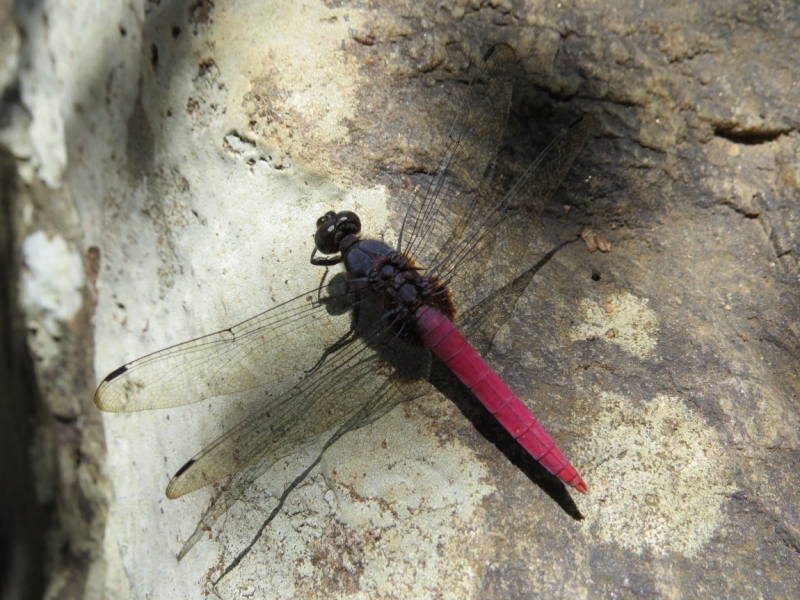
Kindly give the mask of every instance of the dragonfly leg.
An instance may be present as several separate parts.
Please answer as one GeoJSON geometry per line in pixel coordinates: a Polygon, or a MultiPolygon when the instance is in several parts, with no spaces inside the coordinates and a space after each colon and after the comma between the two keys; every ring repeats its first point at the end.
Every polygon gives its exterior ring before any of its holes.
{"type": "Polygon", "coordinates": [[[319,266],[332,266],[341,263],[343,259],[342,256],[338,256],[330,258],[315,258],[317,251],[316,247],[312,253],[310,261],[312,265],[319,266]]]}
{"type": "Polygon", "coordinates": [[[352,313],[351,326],[348,332],[333,344],[326,348],[317,362],[309,369],[304,371],[307,375],[320,368],[328,357],[352,342],[356,337],[357,328],[360,311],[359,309],[360,301],[359,295],[355,291],[352,313]]]}
{"type": "MultiPolygon", "coordinates": [[[[324,283],[326,279],[329,272],[329,269],[326,267],[320,282],[317,292],[317,300],[311,304],[313,308],[317,308],[322,305],[324,301],[322,297],[322,291],[324,287],[324,283]]],[[[313,254],[312,259],[313,261],[313,254]]]]}

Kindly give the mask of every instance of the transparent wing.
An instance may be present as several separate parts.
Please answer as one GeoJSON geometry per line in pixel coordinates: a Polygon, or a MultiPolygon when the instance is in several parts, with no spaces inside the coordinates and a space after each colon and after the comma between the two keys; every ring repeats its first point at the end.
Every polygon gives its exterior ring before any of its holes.
{"type": "Polygon", "coordinates": [[[491,48],[483,58],[469,86],[442,151],[442,157],[435,175],[427,186],[419,191],[410,203],[403,221],[399,242],[400,249],[419,264],[427,267],[434,264],[442,239],[458,244],[463,238],[468,222],[465,218],[472,209],[474,195],[481,192],[486,174],[492,170],[501,138],[506,125],[514,82],[513,72],[516,62],[515,51],[505,43],[491,48]]]}
{"type": "MultiPolygon", "coordinates": [[[[313,410],[298,417],[306,421],[311,413],[328,415],[324,421],[314,421],[313,432],[339,421],[331,429],[309,436],[312,432],[297,422],[295,432],[305,431],[302,442],[289,445],[279,438],[270,437],[270,447],[258,453],[251,465],[244,467],[213,501],[180,551],[178,559],[183,558],[220,517],[241,499],[254,482],[268,471],[282,457],[305,449],[308,455],[306,465],[284,491],[284,498],[301,483],[319,461],[323,453],[344,434],[374,421],[399,403],[426,393],[429,385],[422,379],[410,379],[401,375],[405,369],[392,369],[388,361],[379,361],[374,354],[372,359],[353,359],[359,364],[347,372],[359,379],[350,380],[350,386],[340,377],[336,379],[334,385],[315,398],[299,393],[307,402],[300,402],[304,406],[312,402],[313,410]]],[[[412,353],[406,358],[413,358],[414,368],[426,372],[430,367],[430,355],[418,348],[401,347],[400,354],[412,353]]],[[[230,440],[222,439],[205,450],[189,463],[190,467],[210,459],[219,452],[219,444],[233,449],[231,436],[224,436],[230,440]]],[[[185,475],[180,471],[169,485],[168,495],[188,492],[190,485],[184,481],[185,475]]],[[[395,343],[397,338],[385,338],[395,343]]],[[[269,518],[262,527],[267,525],[269,518]]]]}
{"type": "Polygon", "coordinates": [[[180,469],[167,488],[167,497],[177,498],[230,474],[236,473],[254,464],[260,464],[260,472],[264,472],[277,460],[300,449],[323,433],[346,422],[358,423],[375,418],[396,404],[419,394],[428,375],[431,357],[424,347],[411,345],[393,334],[392,323],[379,318],[366,327],[359,327],[354,338],[329,356],[310,373],[275,401],[265,403],[255,416],[246,419],[220,437],[180,469]]]}
{"type": "Polygon", "coordinates": [[[271,385],[270,397],[278,396],[281,389],[289,387],[322,356],[319,351],[315,354],[313,348],[327,348],[346,334],[351,326],[350,312],[332,315],[315,301],[319,294],[322,303],[330,307],[336,304],[352,306],[355,296],[338,283],[332,283],[322,290],[310,291],[230,328],[159,351],[124,365],[107,376],[96,390],[95,403],[102,410],[110,412],[127,412],[179,406],[214,397],[271,385]]]}
{"type": "Polygon", "coordinates": [[[525,261],[534,233],[534,227],[547,200],[560,185],[589,136],[596,126],[597,119],[588,113],[575,122],[554,140],[531,164],[506,195],[498,200],[492,200],[492,188],[490,179],[484,180],[482,192],[476,195],[467,216],[461,218],[467,223],[462,240],[448,240],[436,254],[431,268],[458,298],[469,298],[473,300],[486,296],[509,282],[528,266],[525,261]]]}
{"type": "Polygon", "coordinates": [[[134,361],[111,373],[100,385],[94,400],[101,410],[123,412],[178,406],[213,397],[254,389],[259,397],[256,413],[239,423],[185,464],[170,482],[166,494],[173,499],[261,462],[265,470],[280,458],[294,452],[324,432],[348,422],[359,423],[416,394],[429,372],[430,356],[425,347],[412,345],[395,334],[395,323],[383,315],[371,297],[363,291],[356,295],[338,275],[327,287],[297,297],[229,329],[180,344],[134,361]]]}
{"type": "Polygon", "coordinates": [[[498,147],[507,121],[513,86],[513,70],[516,60],[513,48],[501,43],[487,53],[473,78],[457,116],[436,174],[429,186],[418,193],[409,206],[403,224],[400,249],[431,274],[438,276],[460,302],[480,300],[509,282],[528,266],[523,261],[531,241],[533,226],[548,199],[560,184],[598,121],[591,115],[586,115],[553,141],[529,167],[505,196],[498,195],[499,186],[493,177],[498,147]]]}

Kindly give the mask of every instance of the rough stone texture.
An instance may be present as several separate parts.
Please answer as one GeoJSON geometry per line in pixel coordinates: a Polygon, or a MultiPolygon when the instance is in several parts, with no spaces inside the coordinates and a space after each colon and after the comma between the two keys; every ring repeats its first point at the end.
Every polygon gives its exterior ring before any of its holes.
{"type": "Polygon", "coordinates": [[[55,437],[64,557],[83,557],[59,569],[50,597],[71,593],[112,598],[283,597],[800,597],[800,398],[800,70],[796,58],[800,19],[796,2],[639,3],[449,2],[439,3],[191,2],[111,4],[44,2],[19,10],[24,36],[18,102],[0,138],[16,154],[20,176],[48,199],[20,204],[25,237],[41,229],[83,257],[88,277],[82,309],[51,332],[54,310],[30,301],[31,339],[44,398],[69,435],[55,437]],[[548,140],[581,112],[597,114],[602,124],[545,212],[535,244],[541,256],[589,228],[611,240],[611,253],[589,253],[583,241],[567,244],[542,264],[487,356],[550,431],[589,483],[586,497],[572,496],[524,459],[490,421],[452,389],[401,406],[371,426],[343,437],[294,493],[243,560],[228,570],[274,506],[292,464],[281,465],[180,563],[174,559],[215,490],[214,486],[171,502],[162,493],[175,469],[248,410],[237,402],[211,401],[167,411],[104,417],[107,488],[95,468],[104,459],[86,374],[88,317],[94,309],[95,375],[146,353],[237,322],[318,284],[319,271],[308,267],[313,221],[328,208],[357,208],[370,234],[390,237],[402,190],[431,168],[466,80],[470,59],[497,40],[512,43],[521,59],[513,113],[502,151],[509,176],[519,174],[548,140]],[[102,553],[97,531],[105,523],[102,553]]]}

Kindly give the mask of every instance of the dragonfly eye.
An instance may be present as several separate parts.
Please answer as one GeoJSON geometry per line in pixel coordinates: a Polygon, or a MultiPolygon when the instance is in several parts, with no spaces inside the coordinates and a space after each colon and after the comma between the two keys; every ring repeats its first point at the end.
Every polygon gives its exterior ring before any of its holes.
{"type": "Polygon", "coordinates": [[[354,235],[360,233],[361,227],[360,219],[357,214],[351,211],[341,211],[336,216],[336,222],[337,230],[343,232],[344,235],[350,234],[354,235]]]}
{"type": "Polygon", "coordinates": [[[316,227],[318,228],[324,223],[331,220],[335,219],[336,215],[335,211],[329,211],[317,220],[316,227]]]}
{"type": "Polygon", "coordinates": [[[342,211],[338,213],[334,213],[330,211],[317,220],[317,230],[315,236],[315,244],[318,251],[324,254],[329,255],[334,254],[340,251],[340,245],[345,236],[358,234],[361,230],[360,218],[354,212],[348,211],[342,211]]]}

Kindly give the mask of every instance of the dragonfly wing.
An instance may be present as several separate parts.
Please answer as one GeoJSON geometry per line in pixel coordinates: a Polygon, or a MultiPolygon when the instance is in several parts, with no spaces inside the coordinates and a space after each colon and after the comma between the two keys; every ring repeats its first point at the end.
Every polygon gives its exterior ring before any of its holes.
{"type": "Polygon", "coordinates": [[[516,57],[512,48],[504,43],[491,48],[480,64],[458,113],[438,169],[429,186],[420,191],[410,204],[403,223],[400,248],[431,274],[437,275],[453,294],[457,302],[484,298],[510,281],[528,266],[520,259],[527,253],[532,237],[532,228],[548,199],[560,184],[598,121],[591,115],[586,115],[553,141],[529,167],[507,194],[501,197],[497,191],[501,186],[494,176],[498,147],[507,122],[513,86],[513,73],[516,57]]]}
{"type": "Polygon", "coordinates": [[[516,63],[515,51],[506,44],[498,44],[490,49],[480,63],[463,100],[442,151],[442,158],[436,172],[429,185],[419,190],[409,205],[403,223],[400,239],[401,250],[425,267],[432,265],[443,240],[460,241],[469,222],[469,214],[473,196],[481,191],[485,177],[495,162],[498,147],[507,122],[514,80],[513,73],[516,63]]]}
{"type": "Polygon", "coordinates": [[[95,404],[102,410],[112,412],[129,412],[178,406],[222,395],[269,386],[274,398],[281,389],[291,387],[294,378],[302,376],[304,366],[309,370],[320,357],[320,353],[314,355],[313,348],[324,348],[346,334],[351,323],[350,313],[330,314],[314,300],[321,297],[321,303],[330,306],[340,303],[352,305],[354,295],[338,283],[331,283],[322,290],[310,291],[230,328],[159,351],[124,365],[107,376],[100,385],[95,395],[95,404]]]}
{"type": "MultiPolygon", "coordinates": [[[[399,403],[417,395],[421,395],[427,391],[421,381],[417,387],[397,386],[392,380],[386,379],[382,386],[372,398],[370,403],[366,403],[359,412],[338,427],[314,438],[304,447],[308,454],[298,468],[298,472],[283,491],[281,498],[286,498],[309,474],[318,463],[326,450],[348,432],[359,428],[377,419],[399,403]]],[[[194,531],[184,544],[178,556],[178,560],[182,559],[228,510],[245,495],[247,491],[256,480],[267,472],[274,463],[266,460],[254,464],[240,472],[222,491],[205,511],[194,531]]],[[[276,515],[276,509],[272,510],[271,516],[276,515]]]]}
{"type": "Polygon", "coordinates": [[[508,321],[517,305],[518,300],[531,283],[532,279],[544,261],[548,260],[561,246],[558,246],[541,260],[507,284],[496,290],[485,298],[471,306],[466,310],[459,312],[454,322],[460,332],[467,338],[478,353],[485,356],[492,347],[496,334],[508,321]]]}
{"type": "Polygon", "coordinates": [[[328,358],[281,397],[266,404],[256,415],[241,422],[199,453],[178,471],[167,488],[167,497],[176,498],[257,463],[265,471],[277,460],[294,452],[312,442],[324,432],[348,422],[366,423],[381,415],[396,404],[419,394],[430,368],[430,355],[423,347],[410,345],[394,335],[390,325],[378,319],[353,341],[328,358]]]}
{"type": "Polygon", "coordinates": [[[533,227],[549,197],[560,185],[589,136],[597,124],[597,119],[590,113],[575,122],[555,139],[548,146],[526,170],[506,195],[492,205],[476,197],[475,205],[482,207],[483,215],[476,217],[477,208],[470,215],[469,224],[460,243],[445,247],[436,258],[439,276],[457,298],[476,297],[475,290],[483,291],[477,296],[485,296],[510,283],[523,270],[531,266],[522,259],[528,254],[534,232],[533,227]]]}
{"type": "Polygon", "coordinates": [[[308,475],[325,451],[344,434],[374,421],[399,403],[422,395],[429,390],[427,382],[431,361],[430,353],[421,346],[410,345],[393,334],[390,325],[382,321],[377,321],[356,340],[332,355],[269,410],[262,410],[254,418],[244,421],[206,448],[179,470],[167,488],[167,496],[176,498],[228,474],[238,473],[205,512],[196,528],[179,553],[179,559],[186,555],[207,530],[243,496],[254,481],[266,473],[279,459],[309,447],[313,459],[284,492],[284,496],[308,475]]]}

